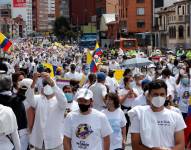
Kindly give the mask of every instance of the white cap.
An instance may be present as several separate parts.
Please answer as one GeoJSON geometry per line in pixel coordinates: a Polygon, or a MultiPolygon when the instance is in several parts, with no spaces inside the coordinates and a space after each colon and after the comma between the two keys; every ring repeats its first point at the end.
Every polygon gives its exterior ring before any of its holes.
{"type": "Polygon", "coordinates": [[[28,88],[32,85],[33,80],[29,78],[26,78],[24,79],[18,83],[19,85],[19,87],[23,87],[24,86],[28,88]]]}
{"type": "Polygon", "coordinates": [[[93,94],[91,90],[85,88],[81,88],[81,90],[80,88],[76,94],[76,99],[82,98],[88,100],[92,99],[93,98],[93,94]]]}

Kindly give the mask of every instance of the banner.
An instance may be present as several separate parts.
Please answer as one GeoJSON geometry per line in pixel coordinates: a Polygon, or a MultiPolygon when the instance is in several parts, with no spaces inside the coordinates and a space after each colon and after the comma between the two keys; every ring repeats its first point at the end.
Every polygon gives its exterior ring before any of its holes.
{"type": "Polygon", "coordinates": [[[13,0],[13,7],[26,7],[26,0],[13,0]]]}

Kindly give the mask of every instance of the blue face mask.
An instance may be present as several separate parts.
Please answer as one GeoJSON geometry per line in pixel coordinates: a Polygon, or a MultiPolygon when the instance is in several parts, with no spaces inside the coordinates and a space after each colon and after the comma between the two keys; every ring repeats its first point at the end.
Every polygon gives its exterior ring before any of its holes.
{"type": "Polygon", "coordinates": [[[189,78],[183,78],[182,77],[181,82],[184,86],[188,86],[189,84],[189,78]]]}
{"type": "Polygon", "coordinates": [[[69,104],[70,103],[72,102],[74,97],[73,93],[64,93],[69,104]]]}

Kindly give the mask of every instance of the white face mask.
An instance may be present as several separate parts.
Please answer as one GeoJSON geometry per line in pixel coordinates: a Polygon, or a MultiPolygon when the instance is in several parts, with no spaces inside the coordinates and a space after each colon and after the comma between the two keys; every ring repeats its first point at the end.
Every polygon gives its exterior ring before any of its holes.
{"type": "Polygon", "coordinates": [[[43,91],[46,96],[48,96],[54,94],[54,92],[51,86],[49,85],[47,85],[45,86],[43,91]]]}
{"type": "Polygon", "coordinates": [[[158,97],[153,97],[151,102],[153,105],[154,106],[158,108],[164,105],[166,98],[161,96],[156,96],[158,97]]]}

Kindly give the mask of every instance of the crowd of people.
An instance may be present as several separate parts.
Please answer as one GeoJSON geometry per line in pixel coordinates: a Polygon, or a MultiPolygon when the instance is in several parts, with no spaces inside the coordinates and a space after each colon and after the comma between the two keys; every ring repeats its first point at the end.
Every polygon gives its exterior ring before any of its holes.
{"type": "Polygon", "coordinates": [[[127,134],[131,134],[131,142],[133,150],[180,150],[191,149],[191,131],[187,130],[190,126],[184,122],[189,122],[191,113],[191,65],[190,61],[184,58],[166,59],[143,68],[131,67],[125,68],[119,65],[131,58],[122,52],[103,54],[102,59],[107,61],[104,65],[100,65],[96,73],[91,72],[89,67],[86,63],[86,50],[80,52],[77,45],[69,46],[62,48],[51,46],[48,48],[39,48],[30,40],[25,40],[15,44],[17,50],[7,57],[2,56],[0,63],[0,150],[29,150],[29,149],[42,150],[121,150],[125,149],[127,138],[127,134]],[[118,81],[114,75],[116,69],[124,70],[123,77],[118,81]],[[58,67],[51,77],[52,69],[44,67],[44,63],[51,64],[58,67]]]}

